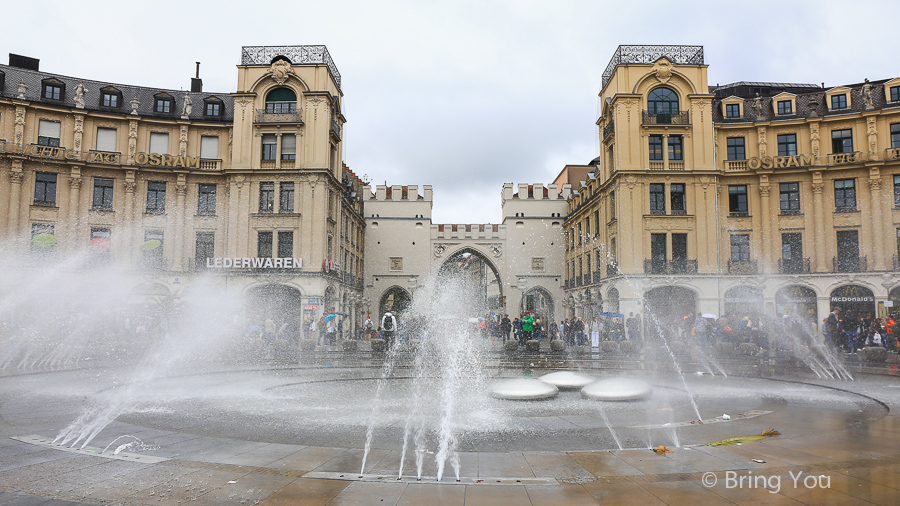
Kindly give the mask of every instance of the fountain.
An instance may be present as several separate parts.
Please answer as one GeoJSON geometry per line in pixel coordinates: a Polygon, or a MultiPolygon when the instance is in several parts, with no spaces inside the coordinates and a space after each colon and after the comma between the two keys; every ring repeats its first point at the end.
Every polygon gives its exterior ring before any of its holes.
{"type": "Polygon", "coordinates": [[[552,351],[545,341],[539,351],[509,351],[469,330],[468,318],[487,312],[468,296],[465,282],[445,276],[425,285],[402,319],[425,314],[417,334],[403,336],[383,354],[361,345],[357,351],[297,345],[282,355],[246,331],[246,325],[235,317],[248,302],[219,290],[216,278],[202,279],[175,301],[147,299],[128,304],[147,283],[143,277],[116,270],[70,273],[64,260],[54,272],[54,291],[37,290],[47,274],[35,277],[23,272],[4,280],[8,288],[0,303],[4,325],[0,338],[5,350],[0,367],[4,380],[5,413],[35,413],[53,421],[27,431],[20,421],[11,437],[33,433],[49,447],[127,458],[180,456],[179,446],[159,442],[183,434],[213,439],[354,450],[353,456],[316,475],[326,479],[373,481],[386,478],[441,483],[466,481],[481,472],[470,463],[472,453],[579,451],[646,449],[663,445],[677,449],[708,443],[720,424],[758,428],[770,414],[796,406],[809,407],[827,403],[834,409],[873,419],[883,415],[876,403],[833,389],[836,381],[853,379],[847,367],[807,332],[791,334],[796,366],[781,366],[777,375],[794,383],[765,379],[768,357],[717,357],[694,341],[674,342],[662,332],[636,356],[552,351]],[[31,395],[12,400],[11,393],[26,388],[31,395]],[[53,318],[37,318],[44,311],[53,318]]]}

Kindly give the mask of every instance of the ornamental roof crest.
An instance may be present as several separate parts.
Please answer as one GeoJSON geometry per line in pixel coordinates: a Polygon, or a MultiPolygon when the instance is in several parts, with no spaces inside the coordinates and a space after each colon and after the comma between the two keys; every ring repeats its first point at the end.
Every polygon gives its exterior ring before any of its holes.
{"type": "Polygon", "coordinates": [[[272,63],[268,72],[273,80],[279,85],[283,85],[294,73],[290,63],[284,60],[280,59],[272,63]]]}

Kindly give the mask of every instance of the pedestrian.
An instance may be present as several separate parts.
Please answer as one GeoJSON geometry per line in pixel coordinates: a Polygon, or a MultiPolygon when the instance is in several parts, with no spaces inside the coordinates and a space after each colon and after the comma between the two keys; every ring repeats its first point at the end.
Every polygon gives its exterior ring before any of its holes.
{"type": "Polygon", "coordinates": [[[325,319],[325,334],[326,332],[325,344],[332,346],[336,344],[336,332],[337,334],[336,316],[332,314],[333,315],[328,315],[325,319]]]}
{"type": "Polygon", "coordinates": [[[267,318],[264,322],[264,329],[265,343],[268,345],[273,343],[275,339],[276,335],[276,326],[274,322],[271,318],[267,318]]]}
{"type": "Polygon", "coordinates": [[[367,341],[371,340],[372,335],[374,326],[374,322],[371,319],[371,315],[367,315],[366,321],[364,323],[365,340],[367,341]]]}
{"type": "Polygon", "coordinates": [[[534,321],[533,334],[533,338],[539,341],[542,341],[543,327],[542,322],[539,318],[534,321]]]}
{"type": "Polygon", "coordinates": [[[626,321],[626,326],[629,340],[636,341],[641,337],[641,320],[634,316],[633,312],[629,312],[629,317],[626,321]]]}
{"type": "Polygon", "coordinates": [[[397,323],[396,319],[392,313],[390,308],[388,308],[382,318],[381,323],[381,327],[385,342],[389,348],[393,345],[395,338],[395,333],[397,329],[397,323]]]}
{"type": "Polygon", "coordinates": [[[504,313],[503,317],[500,323],[500,334],[501,332],[503,342],[506,342],[509,337],[510,332],[512,328],[512,324],[509,318],[507,313],[504,313]]]}
{"type": "Polygon", "coordinates": [[[584,337],[585,325],[581,316],[577,318],[573,325],[573,330],[575,334],[575,339],[578,346],[583,346],[584,342],[584,337]]]}
{"type": "Polygon", "coordinates": [[[596,315],[592,320],[590,326],[591,340],[591,344],[593,348],[598,348],[600,339],[600,333],[603,328],[602,324],[596,315]]]}
{"type": "Polygon", "coordinates": [[[532,338],[534,323],[534,319],[530,312],[526,312],[524,317],[522,318],[523,344],[532,338]]]}
{"type": "Polygon", "coordinates": [[[843,345],[843,333],[841,329],[841,322],[839,316],[841,309],[840,307],[834,307],[832,311],[825,320],[823,328],[827,342],[831,347],[840,349],[843,345]]]}

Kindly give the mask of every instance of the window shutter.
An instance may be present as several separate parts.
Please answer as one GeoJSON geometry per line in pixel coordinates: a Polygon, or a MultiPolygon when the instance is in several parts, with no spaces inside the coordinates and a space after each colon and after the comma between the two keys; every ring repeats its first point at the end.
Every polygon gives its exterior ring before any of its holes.
{"type": "Polygon", "coordinates": [[[168,154],[169,138],[168,133],[150,133],[150,140],[149,153],[168,154]]]}
{"type": "Polygon", "coordinates": [[[97,136],[96,149],[99,151],[104,151],[113,152],[117,151],[116,146],[117,130],[109,128],[97,128],[97,136]]]}
{"type": "Polygon", "coordinates": [[[219,138],[216,136],[202,136],[201,139],[200,154],[200,158],[207,159],[219,159],[219,153],[218,144],[219,138]]]}
{"type": "Polygon", "coordinates": [[[282,136],[282,154],[289,154],[296,155],[296,136],[292,134],[286,134],[282,136]]]}
{"type": "Polygon", "coordinates": [[[43,120],[39,120],[39,131],[38,135],[41,137],[60,138],[61,126],[60,122],[43,120]]]}

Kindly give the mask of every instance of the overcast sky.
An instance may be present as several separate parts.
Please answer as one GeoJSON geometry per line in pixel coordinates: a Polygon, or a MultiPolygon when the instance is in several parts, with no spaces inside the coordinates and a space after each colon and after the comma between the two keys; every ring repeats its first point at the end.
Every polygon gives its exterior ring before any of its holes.
{"type": "Polygon", "coordinates": [[[750,81],[844,84],[900,76],[896,36],[900,5],[895,1],[656,2],[542,1],[241,1],[46,2],[20,1],[4,26],[0,54],[9,52],[40,58],[42,71],[116,83],[188,90],[196,61],[200,61],[204,91],[234,92],[242,45],[326,45],[342,76],[345,113],[344,160],[359,176],[367,175],[373,184],[432,184],[435,198],[433,218],[436,223],[484,223],[500,221],[500,195],[503,182],[551,182],[566,163],[585,164],[599,152],[595,122],[602,74],[618,44],[669,44],[704,45],[710,84],[750,81]]]}

